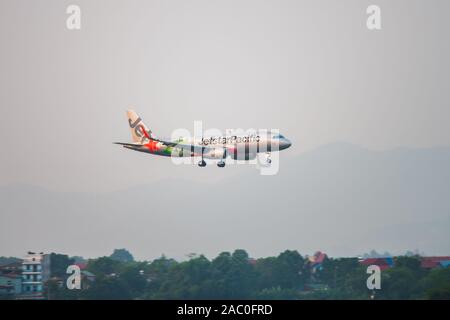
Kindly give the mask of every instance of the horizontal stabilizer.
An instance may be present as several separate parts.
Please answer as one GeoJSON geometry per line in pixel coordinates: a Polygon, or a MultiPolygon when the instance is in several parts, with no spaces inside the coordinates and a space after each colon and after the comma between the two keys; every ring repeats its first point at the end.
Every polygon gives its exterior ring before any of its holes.
{"type": "Polygon", "coordinates": [[[113,144],[116,144],[129,147],[138,147],[143,145],[139,143],[127,143],[117,142],[113,142],[113,144]]]}

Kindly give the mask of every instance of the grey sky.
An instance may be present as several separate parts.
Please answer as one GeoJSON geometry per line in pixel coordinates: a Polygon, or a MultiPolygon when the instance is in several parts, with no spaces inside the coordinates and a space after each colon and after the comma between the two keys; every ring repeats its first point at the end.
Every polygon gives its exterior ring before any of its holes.
{"type": "MultiPolygon", "coordinates": [[[[374,249],[398,255],[416,249],[429,255],[448,255],[450,251],[450,199],[450,148],[414,149],[401,148],[382,152],[372,151],[345,143],[337,143],[321,147],[294,157],[284,159],[278,175],[263,176],[249,172],[223,178],[220,184],[173,178],[128,189],[100,194],[69,192],[53,192],[45,189],[20,185],[0,188],[0,255],[22,255],[28,250],[65,253],[94,257],[110,254],[114,248],[128,248],[138,259],[150,259],[158,257],[163,253],[170,257],[186,258],[186,254],[194,252],[213,257],[222,251],[231,251],[237,248],[244,248],[254,257],[274,255],[287,249],[296,249],[302,254],[311,254],[320,249],[333,256],[354,256],[374,249]]],[[[212,167],[211,174],[218,168],[212,167]]]]}
{"type": "Polygon", "coordinates": [[[123,111],[132,105],[156,134],[169,135],[176,128],[193,129],[193,120],[203,120],[205,128],[278,128],[295,143],[287,157],[332,141],[347,141],[373,149],[387,149],[398,146],[425,147],[450,144],[450,113],[448,12],[450,5],[449,1],[259,1],[255,0],[223,1],[45,1],[2,0],[0,6],[0,35],[2,46],[0,53],[0,78],[2,115],[0,122],[2,141],[0,180],[2,184],[21,182],[44,186],[54,190],[95,191],[114,190],[173,176],[196,180],[220,178],[242,169],[232,169],[225,173],[184,167],[175,169],[170,161],[123,150],[110,142],[131,140],[123,111]],[[366,30],[366,9],[369,4],[379,4],[382,10],[382,30],[373,32],[366,30]],[[82,12],[82,31],[66,30],[66,7],[73,3],[80,5],[82,12]]]}
{"type": "Polygon", "coordinates": [[[20,255],[30,249],[93,256],[111,253],[114,248],[127,247],[140,258],[156,257],[163,252],[176,258],[193,251],[212,255],[241,246],[255,255],[274,254],[289,247],[307,254],[318,248],[336,255],[354,255],[372,249],[399,251],[417,248],[432,254],[448,254],[449,199],[450,93],[449,0],[422,1],[342,0],[274,0],[48,1],[1,0],[0,5],[0,129],[2,148],[0,155],[0,255],[20,255]],[[193,121],[202,119],[205,128],[277,128],[293,142],[293,146],[281,154],[280,175],[266,178],[251,166],[208,167],[174,166],[169,159],[133,152],[111,144],[115,141],[131,141],[124,111],[132,105],[156,135],[169,136],[175,128],[193,129],[193,121]],[[382,31],[369,31],[366,27],[366,7],[372,3],[382,7],[382,31]],[[82,11],[82,30],[66,30],[67,5],[79,4],[82,11]],[[346,141],[373,151],[341,144],[320,147],[335,141],[346,141]],[[396,147],[424,148],[416,152],[396,147]],[[45,187],[51,191],[31,188],[26,185],[45,187]],[[41,236],[33,236],[37,227],[41,236]],[[429,233],[420,232],[425,225],[429,233]]]}

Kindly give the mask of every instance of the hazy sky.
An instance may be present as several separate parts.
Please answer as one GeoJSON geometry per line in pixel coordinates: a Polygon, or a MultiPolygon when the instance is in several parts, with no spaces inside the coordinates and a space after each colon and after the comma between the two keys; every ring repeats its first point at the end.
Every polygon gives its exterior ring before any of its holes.
{"type": "Polygon", "coordinates": [[[353,255],[374,249],[399,253],[416,248],[431,254],[449,254],[450,130],[450,71],[449,0],[374,0],[162,0],[124,1],[0,0],[0,137],[0,255],[22,255],[28,250],[97,256],[111,253],[114,248],[127,247],[140,258],[157,257],[161,252],[178,258],[189,252],[201,252],[213,256],[221,251],[243,247],[255,256],[272,255],[289,248],[308,254],[319,248],[333,255],[353,255]],[[280,175],[262,177],[253,166],[206,167],[174,165],[169,159],[123,149],[112,141],[132,141],[124,111],[132,106],[157,136],[169,136],[177,128],[193,129],[194,120],[202,120],[205,128],[278,128],[294,145],[281,153],[280,175]],[[373,3],[381,7],[382,30],[370,31],[366,28],[366,8],[373,3]],[[72,3],[81,6],[81,30],[71,31],[66,28],[66,7],[72,3]],[[366,148],[343,144],[321,146],[338,140],[366,148]],[[23,185],[35,185],[52,190],[48,191],[23,185]]]}
{"type": "Polygon", "coordinates": [[[425,147],[450,144],[450,88],[449,1],[366,1],[194,0],[134,1],[42,1],[1,0],[0,5],[0,103],[2,110],[0,125],[2,144],[0,175],[1,184],[21,183],[40,185],[54,190],[75,191],[108,191],[173,177],[196,180],[216,179],[252,168],[219,170],[215,168],[175,167],[169,160],[125,150],[110,143],[114,141],[131,141],[124,111],[132,105],[156,134],[168,137],[175,128],[193,129],[193,120],[203,120],[205,128],[277,128],[293,141],[293,147],[281,157],[288,157],[333,141],[346,141],[374,149],[387,149],[398,146],[425,147]],[[378,4],[382,11],[382,31],[369,31],[366,27],[366,9],[369,4],[378,4]],[[82,30],[70,32],[66,27],[68,4],[78,4],[82,11],[82,30]]]}

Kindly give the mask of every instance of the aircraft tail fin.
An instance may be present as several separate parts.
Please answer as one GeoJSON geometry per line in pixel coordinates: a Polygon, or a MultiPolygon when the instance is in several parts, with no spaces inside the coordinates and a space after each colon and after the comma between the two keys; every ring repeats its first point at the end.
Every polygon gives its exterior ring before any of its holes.
{"type": "Polygon", "coordinates": [[[128,122],[130,127],[133,142],[140,143],[142,144],[152,139],[153,137],[151,130],[146,126],[142,120],[137,114],[134,110],[128,110],[127,113],[128,122]]]}

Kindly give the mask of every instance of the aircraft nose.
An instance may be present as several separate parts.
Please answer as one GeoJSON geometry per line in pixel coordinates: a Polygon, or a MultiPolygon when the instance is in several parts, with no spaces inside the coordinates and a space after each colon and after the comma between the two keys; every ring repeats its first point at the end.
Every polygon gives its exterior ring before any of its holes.
{"type": "Polygon", "coordinates": [[[289,148],[291,145],[291,141],[285,138],[283,138],[282,140],[281,138],[280,144],[280,148],[281,150],[289,148]]]}

